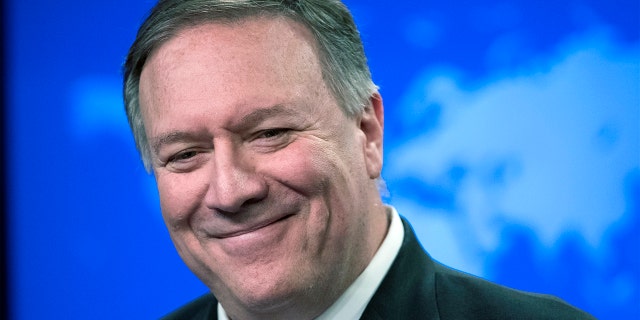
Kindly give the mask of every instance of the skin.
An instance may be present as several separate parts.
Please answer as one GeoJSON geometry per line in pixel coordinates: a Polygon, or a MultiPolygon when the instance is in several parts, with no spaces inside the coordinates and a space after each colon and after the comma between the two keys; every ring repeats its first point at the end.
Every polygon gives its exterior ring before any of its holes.
{"type": "Polygon", "coordinates": [[[345,116],[324,83],[312,36],[304,26],[285,18],[254,17],[230,24],[210,23],[184,29],[157,49],[144,66],[140,83],[140,102],[146,132],[153,150],[153,168],[159,192],[163,216],[177,250],[187,265],[215,294],[232,319],[309,319],[319,315],[334,302],[365,268],[386,235],[389,220],[379,197],[375,181],[381,171],[382,155],[383,106],[379,94],[374,94],[364,112],[355,119],[345,116]]]}

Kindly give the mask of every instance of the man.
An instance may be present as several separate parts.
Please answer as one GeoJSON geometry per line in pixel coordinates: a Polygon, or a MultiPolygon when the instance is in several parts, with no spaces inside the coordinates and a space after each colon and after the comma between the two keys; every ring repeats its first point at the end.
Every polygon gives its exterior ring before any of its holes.
{"type": "Polygon", "coordinates": [[[125,105],[134,136],[146,167],[155,174],[160,197],[162,213],[174,243],[184,262],[212,291],[170,315],[168,319],[389,319],[528,318],[548,317],[577,319],[590,317],[555,298],[517,292],[452,270],[432,261],[419,245],[407,221],[402,221],[393,208],[382,205],[377,187],[382,165],[383,102],[370,76],[359,35],[348,10],[338,0],[224,0],[161,0],[141,27],[125,63],[125,105]]]}

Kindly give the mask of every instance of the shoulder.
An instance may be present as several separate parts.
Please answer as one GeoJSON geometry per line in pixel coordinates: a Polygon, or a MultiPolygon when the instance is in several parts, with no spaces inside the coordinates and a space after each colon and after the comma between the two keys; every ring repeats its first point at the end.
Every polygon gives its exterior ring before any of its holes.
{"type": "Polygon", "coordinates": [[[435,280],[437,305],[443,319],[566,319],[595,319],[590,315],[574,307],[554,296],[530,293],[512,289],[450,268],[436,262],[436,269],[435,280]]]}
{"type": "Polygon", "coordinates": [[[190,302],[160,319],[167,320],[178,319],[182,320],[191,319],[195,320],[202,319],[217,319],[217,301],[213,294],[208,293],[190,302]]]}

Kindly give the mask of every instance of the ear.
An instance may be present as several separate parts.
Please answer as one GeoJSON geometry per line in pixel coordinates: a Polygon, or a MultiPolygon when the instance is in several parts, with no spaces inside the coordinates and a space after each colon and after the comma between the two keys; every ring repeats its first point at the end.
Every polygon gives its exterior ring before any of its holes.
{"type": "Polygon", "coordinates": [[[365,134],[364,153],[367,171],[371,179],[375,179],[379,177],[381,172],[383,159],[383,140],[384,114],[382,98],[379,93],[375,92],[370,98],[370,103],[364,110],[360,119],[360,130],[365,134]]]}

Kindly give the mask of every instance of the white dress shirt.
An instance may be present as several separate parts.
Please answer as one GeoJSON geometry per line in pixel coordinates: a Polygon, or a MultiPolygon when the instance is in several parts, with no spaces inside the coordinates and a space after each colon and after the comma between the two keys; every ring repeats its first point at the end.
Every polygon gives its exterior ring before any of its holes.
{"type": "MultiPolygon", "coordinates": [[[[404,229],[400,218],[394,207],[386,206],[387,210],[391,216],[391,221],[388,232],[380,247],[367,267],[337,300],[324,312],[315,320],[350,319],[359,319],[387,273],[400,250],[404,237],[404,229]]],[[[228,316],[219,302],[217,307],[218,319],[223,320],[229,320],[228,316]]]]}

